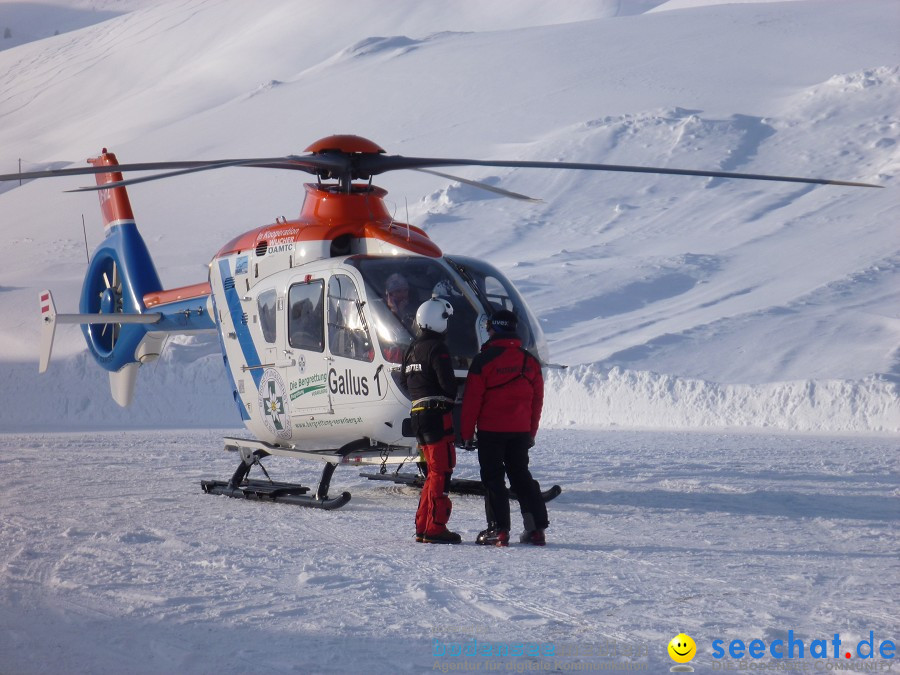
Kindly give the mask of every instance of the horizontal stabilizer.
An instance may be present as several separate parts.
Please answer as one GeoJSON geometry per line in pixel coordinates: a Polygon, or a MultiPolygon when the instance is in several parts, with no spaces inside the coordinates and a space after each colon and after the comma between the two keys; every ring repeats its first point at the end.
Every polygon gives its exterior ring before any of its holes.
{"type": "Polygon", "coordinates": [[[159,313],[133,314],[125,314],[121,313],[107,314],[97,313],[99,314],[57,314],[54,319],[57,323],[80,324],[153,324],[159,322],[163,315],[159,313]]]}
{"type": "Polygon", "coordinates": [[[55,305],[52,294],[49,290],[42,290],[39,295],[42,326],[41,335],[39,373],[46,372],[51,358],[56,326],[61,323],[72,324],[151,324],[158,323],[164,316],[160,313],[131,314],[117,313],[100,313],[58,314],[55,305]]]}

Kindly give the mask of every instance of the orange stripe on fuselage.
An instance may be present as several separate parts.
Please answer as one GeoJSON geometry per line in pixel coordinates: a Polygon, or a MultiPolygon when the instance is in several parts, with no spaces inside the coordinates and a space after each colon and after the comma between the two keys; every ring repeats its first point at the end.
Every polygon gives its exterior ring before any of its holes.
{"type": "Polygon", "coordinates": [[[148,308],[167,303],[208,295],[211,293],[211,285],[207,282],[203,282],[195,284],[176,288],[147,293],[143,298],[144,306],[148,308]]]}

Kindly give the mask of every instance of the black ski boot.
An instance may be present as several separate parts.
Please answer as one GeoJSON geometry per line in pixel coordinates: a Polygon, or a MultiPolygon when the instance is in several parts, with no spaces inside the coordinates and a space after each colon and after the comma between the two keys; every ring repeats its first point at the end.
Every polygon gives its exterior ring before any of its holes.
{"type": "Polygon", "coordinates": [[[509,546],[509,534],[508,530],[499,529],[496,524],[492,524],[486,529],[480,532],[475,542],[480,545],[490,546],[505,547],[509,546]]]}
{"type": "Polygon", "coordinates": [[[461,543],[461,536],[457,533],[447,530],[436,534],[424,534],[422,538],[422,543],[437,544],[457,544],[461,543]]]}

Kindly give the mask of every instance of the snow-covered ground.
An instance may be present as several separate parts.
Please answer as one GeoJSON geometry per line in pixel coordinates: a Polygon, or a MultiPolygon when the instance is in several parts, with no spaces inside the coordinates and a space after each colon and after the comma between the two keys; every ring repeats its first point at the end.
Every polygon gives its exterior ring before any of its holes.
{"type": "MultiPolygon", "coordinates": [[[[354,493],[350,505],[330,513],[204,496],[198,480],[230,476],[238,459],[221,451],[221,435],[240,433],[215,339],[178,338],[140,376],[134,406],[118,409],[75,327],[60,327],[49,374],[37,377],[38,291],[50,287],[62,312],[76,308],[87,253],[101,238],[96,196],[62,192],[91,181],[68,179],[1,184],[0,351],[0,672],[431,672],[455,665],[503,670],[603,670],[635,663],[653,673],[669,670],[666,642],[681,631],[697,640],[696,671],[755,665],[890,667],[896,659],[860,659],[854,648],[862,639],[897,640],[900,416],[900,194],[900,1],[884,0],[720,3],[708,0],[445,1],[59,0],[0,4],[0,173],[79,163],[108,146],[123,162],[290,154],[333,132],[368,136],[392,154],[597,162],[814,176],[879,183],[880,190],[640,175],[468,169],[459,174],[544,199],[539,205],[517,203],[432,176],[398,172],[379,177],[398,218],[422,226],[444,251],[487,259],[513,278],[542,322],[554,361],[570,368],[549,373],[545,423],[532,462],[542,484],[560,483],[547,549],[420,546],[411,540],[416,493],[337,471],[332,488],[354,493]],[[713,640],[788,640],[790,630],[806,643],[839,635],[853,658],[826,661],[714,658],[713,640]],[[538,646],[538,657],[451,657],[474,641],[489,648],[538,646]]],[[[298,212],[302,189],[294,174],[228,169],[130,188],[135,214],[166,287],[206,280],[206,264],[221,245],[243,231],[298,212]]],[[[480,500],[460,496],[451,522],[470,543],[483,524],[480,500]]],[[[270,463],[275,478],[314,480],[318,467],[279,460],[270,463]]],[[[461,454],[459,476],[475,476],[475,458],[461,454]]]]}
{"type": "MultiPolygon", "coordinates": [[[[544,550],[520,545],[486,549],[472,543],[485,518],[479,497],[455,497],[452,522],[468,543],[455,547],[415,544],[410,523],[419,496],[415,490],[362,479],[351,469],[338,469],[332,486],[352,492],[352,501],[340,511],[326,512],[203,495],[199,480],[230,475],[238,458],[214,449],[222,431],[185,431],[2,435],[0,632],[3,673],[190,673],[298,672],[302,673],[427,672],[450,665],[487,669],[601,670],[633,663],[649,672],[665,672],[671,664],[665,646],[680,631],[692,635],[699,648],[692,664],[699,673],[741,661],[712,657],[712,640],[786,640],[789,630],[806,643],[838,634],[850,651],[873,630],[878,642],[899,637],[896,603],[900,587],[897,535],[899,485],[896,438],[770,434],[555,430],[543,432],[531,464],[544,486],[561,483],[565,492],[550,504],[549,544],[544,550]],[[538,657],[499,655],[503,646],[538,645],[538,657]],[[478,656],[458,655],[475,640],[478,656]]],[[[274,478],[311,477],[311,468],[285,460],[268,464],[274,478]]],[[[477,459],[461,452],[458,476],[477,476],[477,459]]],[[[778,664],[770,656],[747,663],[778,664]]]]}

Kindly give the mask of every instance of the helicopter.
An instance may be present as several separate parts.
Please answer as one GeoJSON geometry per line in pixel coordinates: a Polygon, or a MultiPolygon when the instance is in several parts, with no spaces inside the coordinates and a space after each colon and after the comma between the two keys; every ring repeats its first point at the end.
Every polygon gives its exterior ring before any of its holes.
{"type": "MultiPolygon", "coordinates": [[[[331,478],[338,465],[379,467],[369,478],[421,486],[422,476],[399,471],[407,462],[421,466],[419,449],[410,422],[411,401],[398,376],[404,353],[416,334],[411,318],[419,304],[434,296],[449,301],[454,310],[446,336],[460,390],[456,408],[457,417],[469,364],[488,338],[488,318],[501,308],[517,314],[522,345],[549,368],[549,351],[539,323],[515,285],[492,264],[470,257],[445,254],[421,228],[394,220],[385,204],[386,190],[371,183],[374,176],[393,170],[419,170],[519,200],[540,201],[488,184],[434,171],[439,167],[472,166],[630,172],[867,187],[881,186],[840,180],[672,168],[564,162],[435,158],[388,155],[374,142],[356,135],[333,135],[313,142],[300,156],[122,164],[105,148],[84,167],[0,175],[0,181],[95,174],[96,184],[71,191],[98,191],[105,237],[90,257],[77,313],[58,313],[50,290],[40,291],[41,338],[39,372],[48,371],[57,324],[79,324],[92,357],[109,375],[111,397],[122,408],[132,403],[140,366],[157,361],[170,335],[204,333],[217,334],[237,413],[252,438],[225,437],[225,449],[239,452],[241,460],[230,480],[202,480],[203,492],[333,510],[350,502],[350,492],[329,496],[331,478]],[[281,218],[234,237],[212,256],[207,279],[188,286],[164,289],[134,217],[125,187],[144,182],[228,167],[298,170],[315,176],[317,181],[305,184],[305,198],[296,219],[281,218]],[[260,460],[270,456],[319,461],[325,464],[316,487],[273,481],[260,460]],[[267,480],[248,478],[252,467],[259,466],[267,480]],[[159,172],[125,180],[124,172],[159,172]]],[[[452,479],[451,491],[478,493],[480,482],[452,479]]],[[[543,495],[549,501],[562,491],[555,485],[543,495]]]]}

